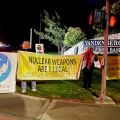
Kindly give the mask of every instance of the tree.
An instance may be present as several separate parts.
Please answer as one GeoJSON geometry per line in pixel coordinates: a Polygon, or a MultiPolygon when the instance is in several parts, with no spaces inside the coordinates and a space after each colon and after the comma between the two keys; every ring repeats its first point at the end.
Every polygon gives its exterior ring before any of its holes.
{"type": "Polygon", "coordinates": [[[53,17],[51,19],[47,11],[44,11],[44,15],[45,13],[43,21],[45,24],[46,25],[44,31],[45,29],[45,33],[43,32],[39,32],[36,30],[33,31],[38,35],[39,35],[40,39],[44,39],[48,40],[53,44],[58,47],[58,54],[63,54],[64,50],[64,37],[66,29],[65,27],[63,28],[60,24],[60,17],[55,11],[55,16],[51,16],[53,17]]]}
{"type": "MultiPolygon", "coordinates": [[[[109,12],[114,14],[115,15],[119,15],[120,13],[120,0],[111,0],[111,2],[109,6],[110,11],[109,12]]],[[[103,6],[101,10],[105,12],[106,10],[106,6],[103,6]]]]}
{"type": "Polygon", "coordinates": [[[98,33],[94,36],[96,37],[94,38],[101,37],[104,35],[104,30],[99,28],[95,28],[97,31],[98,33]]]}
{"type": "Polygon", "coordinates": [[[112,13],[115,15],[119,15],[120,13],[120,0],[118,0],[118,1],[112,4],[111,8],[110,12],[111,10],[111,14],[112,13]]]}
{"type": "MultiPolygon", "coordinates": [[[[120,12],[120,0],[116,0],[118,1],[114,0],[114,4],[112,1],[112,5],[111,3],[109,7],[110,7],[109,16],[109,34],[111,34],[118,33],[120,28],[119,29],[120,24],[119,20],[120,18],[120,14],[119,16],[120,12]]],[[[96,35],[95,36],[95,37],[99,37],[103,36],[104,31],[102,29],[98,28],[97,29],[94,25],[93,27],[97,30],[98,34],[96,35]]],[[[107,17],[103,17],[103,21],[102,19],[103,25],[104,26],[103,29],[105,27],[106,23],[106,19],[105,18],[107,17]]],[[[103,6],[101,10],[102,12],[106,13],[106,6],[103,6]]]]}
{"type": "Polygon", "coordinates": [[[85,34],[83,33],[79,27],[73,28],[74,27],[69,27],[67,32],[65,33],[64,44],[66,47],[70,47],[73,46],[78,43],[82,40],[85,39],[85,34]]]}

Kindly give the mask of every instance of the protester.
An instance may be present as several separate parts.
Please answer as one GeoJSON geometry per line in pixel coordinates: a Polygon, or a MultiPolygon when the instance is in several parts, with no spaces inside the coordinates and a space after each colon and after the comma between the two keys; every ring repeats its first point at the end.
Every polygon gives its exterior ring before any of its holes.
{"type": "Polygon", "coordinates": [[[98,59],[95,54],[94,55],[93,48],[91,47],[89,47],[85,53],[84,53],[82,66],[83,74],[83,87],[86,89],[90,89],[91,88],[91,84],[92,76],[94,68],[94,61],[97,61],[98,59]]]}
{"type": "MultiPolygon", "coordinates": [[[[24,40],[21,46],[22,49],[20,50],[25,51],[33,52],[30,48],[30,42],[26,40],[25,42],[24,40]]],[[[27,81],[25,80],[23,80],[21,81],[22,93],[26,93],[27,81]]],[[[36,86],[36,81],[32,80],[31,83],[32,90],[33,92],[37,91],[36,86]]]]}

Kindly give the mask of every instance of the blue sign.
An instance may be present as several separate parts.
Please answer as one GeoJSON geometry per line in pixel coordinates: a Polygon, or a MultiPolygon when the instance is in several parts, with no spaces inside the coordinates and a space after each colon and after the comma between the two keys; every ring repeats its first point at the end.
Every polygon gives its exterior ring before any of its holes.
{"type": "Polygon", "coordinates": [[[9,59],[6,55],[0,53],[0,82],[4,81],[9,75],[11,71],[11,63],[9,59]]]}

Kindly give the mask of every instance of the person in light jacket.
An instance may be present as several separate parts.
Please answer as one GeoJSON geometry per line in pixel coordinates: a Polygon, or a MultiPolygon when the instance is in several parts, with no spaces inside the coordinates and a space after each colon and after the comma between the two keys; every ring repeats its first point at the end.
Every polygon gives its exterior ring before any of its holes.
{"type": "MultiPolygon", "coordinates": [[[[24,41],[23,42],[21,46],[21,50],[24,51],[35,52],[31,50],[30,47],[30,42],[26,40],[24,41]]],[[[27,83],[27,81],[26,80],[22,80],[21,83],[22,93],[26,93],[27,83]]],[[[36,86],[36,81],[32,80],[31,83],[32,90],[33,92],[37,91],[36,86]]]]}

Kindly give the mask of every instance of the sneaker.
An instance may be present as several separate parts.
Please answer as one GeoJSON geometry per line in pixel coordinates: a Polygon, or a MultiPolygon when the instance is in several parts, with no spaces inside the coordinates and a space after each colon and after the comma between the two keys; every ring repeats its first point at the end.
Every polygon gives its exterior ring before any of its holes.
{"type": "Polygon", "coordinates": [[[22,93],[26,93],[26,91],[24,90],[22,90],[22,93]]]}
{"type": "Polygon", "coordinates": [[[31,90],[34,92],[36,92],[38,90],[34,88],[34,89],[31,90]]]}

